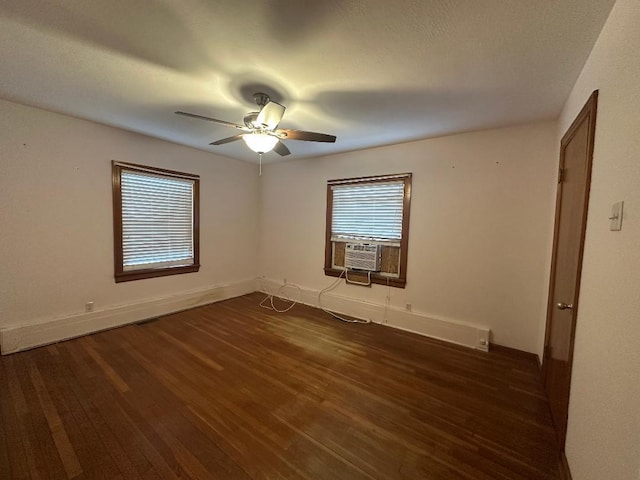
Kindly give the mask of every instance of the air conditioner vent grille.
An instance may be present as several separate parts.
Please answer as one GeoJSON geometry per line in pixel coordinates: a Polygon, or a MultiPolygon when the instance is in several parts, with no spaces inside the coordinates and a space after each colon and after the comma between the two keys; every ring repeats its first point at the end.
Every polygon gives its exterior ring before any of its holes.
{"type": "Polygon", "coordinates": [[[347,243],[345,247],[345,268],[350,269],[356,269],[370,271],[380,271],[381,259],[381,246],[369,244],[347,243]]]}

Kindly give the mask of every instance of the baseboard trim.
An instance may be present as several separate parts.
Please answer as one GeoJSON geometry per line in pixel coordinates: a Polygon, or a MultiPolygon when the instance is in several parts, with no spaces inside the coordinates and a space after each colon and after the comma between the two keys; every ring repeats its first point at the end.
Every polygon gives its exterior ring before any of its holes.
{"type": "Polygon", "coordinates": [[[560,466],[561,480],[572,480],[572,477],[568,463],[565,452],[563,451],[560,455],[560,466]]]}
{"type": "Polygon", "coordinates": [[[490,351],[502,352],[507,353],[511,355],[520,357],[528,360],[540,366],[539,358],[537,354],[497,344],[492,343],[490,347],[490,351]]]}
{"type": "MultiPolygon", "coordinates": [[[[101,310],[42,320],[29,324],[9,326],[0,330],[0,354],[9,354],[141,321],[248,294],[258,290],[267,293],[276,292],[282,285],[274,280],[260,279],[257,289],[255,278],[243,281],[196,290],[128,305],[115,306],[101,310]]],[[[490,334],[489,327],[458,320],[439,318],[418,312],[410,312],[396,307],[359,300],[330,293],[323,294],[323,307],[337,313],[371,321],[387,326],[483,351],[488,351],[490,334]]],[[[292,295],[297,302],[318,308],[318,290],[290,288],[286,293],[292,295]]]]}
{"type": "Polygon", "coordinates": [[[256,290],[256,282],[254,278],[242,281],[200,289],[127,305],[116,306],[88,313],[83,313],[43,320],[33,323],[21,325],[9,326],[0,330],[0,352],[4,355],[61,341],[137,322],[252,293],[256,290]]]}
{"type": "MultiPolygon", "coordinates": [[[[403,309],[391,306],[385,309],[385,305],[355,299],[331,293],[325,293],[322,297],[322,307],[336,313],[370,321],[394,328],[484,351],[488,351],[489,345],[490,331],[488,327],[458,320],[439,318],[418,312],[409,312],[403,309]]],[[[287,285],[283,292],[297,302],[314,307],[318,307],[318,297],[319,291],[307,288],[287,285]]],[[[260,278],[257,284],[259,290],[266,294],[275,293],[283,285],[277,281],[265,278],[260,278]]]]}

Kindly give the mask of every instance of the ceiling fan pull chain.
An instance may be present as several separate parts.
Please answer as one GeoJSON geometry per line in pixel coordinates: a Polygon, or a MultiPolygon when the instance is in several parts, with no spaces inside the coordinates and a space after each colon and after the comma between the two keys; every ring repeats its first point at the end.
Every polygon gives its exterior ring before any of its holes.
{"type": "Polygon", "coordinates": [[[262,153],[259,153],[259,176],[263,175],[262,174],[262,153]]]}

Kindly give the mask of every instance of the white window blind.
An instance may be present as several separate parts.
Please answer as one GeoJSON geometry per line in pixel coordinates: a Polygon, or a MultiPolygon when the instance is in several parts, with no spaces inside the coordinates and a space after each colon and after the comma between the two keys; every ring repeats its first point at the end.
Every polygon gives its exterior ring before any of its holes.
{"type": "Polygon", "coordinates": [[[399,181],[336,185],[332,186],[333,197],[332,212],[332,241],[341,241],[349,239],[377,241],[395,243],[400,242],[402,238],[402,229],[404,194],[404,181],[399,181]]]}
{"type": "Polygon", "coordinates": [[[127,271],[154,268],[194,265],[194,180],[156,175],[145,172],[122,170],[121,175],[123,271],[127,271]]]}

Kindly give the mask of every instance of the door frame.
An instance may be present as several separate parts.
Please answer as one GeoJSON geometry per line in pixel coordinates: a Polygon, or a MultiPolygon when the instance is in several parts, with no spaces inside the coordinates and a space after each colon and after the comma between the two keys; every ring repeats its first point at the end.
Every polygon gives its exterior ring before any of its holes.
{"type": "MultiPolygon", "coordinates": [[[[565,159],[565,153],[567,145],[574,137],[579,127],[585,119],[589,122],[588,131],[587,163],[586,168],[583,217],[581,225],[577,274],[574,293],[573,304],[568,363],[569,373],[568,377],[569,389],[566,396],[570,397],[570,390],[573,362],[573,358],[579,301],[582,267],[587,221],[593,158],[598,98],[599,91],[595,90],[562,138],[561,143],[554,229],[553,246],[551,264],[545,334],[542,368],[542,377],[546,392],[546,384],[548,369],[547,361],[549,348],[551,317],[555,307],[553,295],[555,288],[555,281],[559,226],[561,208],[565,159]]],[[[564,451],[566,438],[567,422],[564,422],[565,427],[560,430],[555,425],[560,450],[564,451]]]]}

